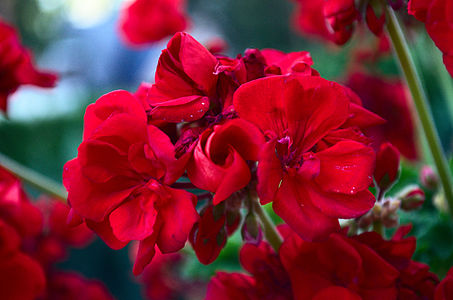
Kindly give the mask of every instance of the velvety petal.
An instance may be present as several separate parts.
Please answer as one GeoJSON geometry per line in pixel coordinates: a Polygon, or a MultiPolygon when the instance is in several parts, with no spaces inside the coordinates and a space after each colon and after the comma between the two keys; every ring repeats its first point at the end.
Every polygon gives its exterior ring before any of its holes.
{"type": "Polygon", "coordinates": [[[343,125],[344,128],[356,126],[360,128],[365,128],[380,125],[385,123],[386,121],[382,118],[376,114],[366,109],[360,105],[354,103],[350,103],[349,112],[349,117],[343,125]]]}
{"type": "Polygon", "coordinates": [[[179,58],[185,73],[197,84],[199,89],[210,94],[217,80],[217,76],[215,76],[213,71],[217,63],[216,58],[202,45],[193,38],[193,37],[186,33],[178,33],[181,37],[179,58]]]}
{"type": "Polygon", "coordinates": [[[412,15],[417,19],[422,22],[425,22],[429,6],[434,1],[430,0],[410,0],[408,4],[408,13],[412,15]]]}
{"type": "Polygon", "coordinates": [[[163,120],[169,122],[173,122],[177,123],[186,121],[187,122],[194,121],[200,119],[208,111],[210,103],[209,98],[197,95],[188,96],[174,99],[163,102],[157,103],[152,103],[153,108],[150,113],[153,119],[159,120],[163,120]]]}
{"type": "Polygon", "coordinates": [[[141,274],[146,266],[150,263],[156,252],[155,245],[157,236],[159,231],[157,227],[153,235],[141,241],[140,241],[138,250],[137,254],[133,268],[133,273],[136,277],[141,274]]]}
{"type": "Polygon", "coordinates": [[[170,185],[171,184],[181,177],[185,170],[185,167],[190,156],[186,155],[181,156],[179,159],[176,159],[175,154],[175,148],[170,139],[165,133],[155,126],[149,125],[148,128],[148,136],[149,146],[160,162],[164,164],[166,168],[163,183],[170,185]]]}
{"type": "Polygon", "coordinates": [[[90,137],[95,129],[104,121],[117,114],[124,114],[133,116],[137,124],[143,123],[146,124],[147,117],[143,107],[137,99],[133,95],[126,91],[118,90],[106,94],[99,98],[95,103],[88,106],[85,113],[84,122],[84,139],[90,137]]]}
{"type": "Polygon", "coordinates": [[[273,208],[277,215],[278,215],[297,233],[306,241],[320,240],[327,237],[331,233],[339,230],[339,224],[337,218],[328,217],[310,203],[307,193],[302,186],[301,183],[288,176],[283,179],[283,180],[277,192],[275,200],[273,202],[273,208]]]}
{"type": "Polygon", "coordinates": [[[158,217],[161,220],[162,224],[159,235],[157,239],[157,244],[162,253],[166,253],[175,252],[183,248],[187,240],[189,234],[193,226],[198,220],[199,216],[195,208],[196,200],[196,196],[184,190],[179,190],[170,188],[166,188],[169,197],[163,205],[158,207],[159,214],[158,217]]]}
{"type": "Polygon", "coordinates": [[[315,180],[316,184],[323,190],[327,192],[339,193],[349,195],[353,195],[367,189],[372,184],[372,175],[374,170],[375,156],[373,149],[362,144],[352,141],[342,141],[329,148],[315,154],[320,162],[320,171],[315,180]]]}
{"type": "Polygon", "coordinates": [[[149,236],[153,233],[153,227],[158,213],[153,204],[158,200],[158,195],[157,195],[151,191],[147,192],[143,192],[139,195],[122,204],[110,213],[109,219],[113,232],[113,233],[119,240],[127,242],[131,240],[142,240],[149,236]]]}
{"type": "Polygon", "coordinates": [[[271,140],[264,145],[259,155],[259,160],[257,173],[258,179],[257,190],[260,200],[261,204],[266,204],[274,200],[277,191],[283,178],[283,170],[280,162],[275,152],[276,142],[275,140],[271,140]]]}
{"type": "Polygon", "coordinates": [[[254,123],[264,132],[269,130],[275,132],[279,138],[289,135],[302,153],[308,150],[329,131],[340,126],[346,119],[348,114],[349,100],[341,86],[337,84],[318,77],[292,75],[294,76],[276,76],[255,80],[240,86],[234,96],[234,106],[240,117],[254,123]]]}
{"type": "Polygon", "coordinates": [[[136,187],[137,181],[122,177],[116,177],[101,185],[96,183],[96,185],[84,176],[78,159],[73,159],[65,164],[63,172],[63,183],[68,191],[68,200],[77,213],[83,217],[99,222],[103,220],[106,215],[113,209],[126,199],[129,195],[136,187]]]}

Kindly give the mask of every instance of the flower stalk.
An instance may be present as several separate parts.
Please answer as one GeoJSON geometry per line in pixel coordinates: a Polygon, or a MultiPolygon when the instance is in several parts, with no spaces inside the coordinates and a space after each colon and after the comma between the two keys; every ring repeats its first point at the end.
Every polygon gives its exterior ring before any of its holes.
{"type": "Polygon", "coordinates": [[[251,200],[254,211],[259,218],[263,226],[264,235],[266,239],[276,252],[277,254],[283,241],[281,236],[278,232],[273,222],[263,208],[256,198],[251,200]]]}
{"type": "Polygon", "coordinates": [[[440,140],[435,127],[431,111],[418,74],[414,62],[410,53],[408,45],[393,9],[385,4],[386,17],[387,17],[386,27],[393,45],[396,55],[412,96],[415,105],[416,111],[423,129],[424,134],[428,143],[428,147],[433,159],[438,172],[443,189],[448,203],[450,214],[453,215],[453,185],[451,175],[448,169],[448,165],[447,160],[441,146],[440,140]]]}
{"type": "Polygon", "coordinates": [[[61,200],[66,202],[67,197],[67,193],[64,187],[58,183],[51,179],[50,179],[43,175],[22,165],[8,157],[0,153],[0,166],[1,166],[10,172],[14,174],[25,182],[49,195],[57,198],[61,200]]]}

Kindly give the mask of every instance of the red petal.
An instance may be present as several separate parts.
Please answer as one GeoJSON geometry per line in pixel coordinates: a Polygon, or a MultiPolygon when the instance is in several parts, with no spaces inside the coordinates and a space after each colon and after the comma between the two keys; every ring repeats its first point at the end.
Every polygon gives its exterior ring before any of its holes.
{"type": "Polygon", "coordinates": [[[266,204],[274,200],[277,190],[283,178],[283,170],[280,162],[275,152],[276,142],[275,140],[271,140],[264,145],[260,153],[257,173],[258,179],[257,191],[260,199],[261,204],[266,204]]]}
{"type": "Polygon", "coordinates": [[[157,215],[157,210],[153,207],[158,197],[155,193],[151,192],[143,192],[138,196],[121,205],[110,214],[109,220],[114,234],[119,240],[127,242],[131,240],[142,240],[149,236],[153,233],[153,229],[157,215]]]}
{"type": "Polygon", "coordinates": [[[340,229],[338,219],[329,217],[324,214],[311,204],[309,200],[308,195],[299,182],[288,176],[283,179],[281,186],[277,191],[276,198],[273,203],[273,208],[277,215],[278,215],[297,233],[305,240],[309,241],[318,240],[325,238],[331,233],[340,229]]]}
{"type": "Polygon", "coordinates": [[[193,95],[191,96],[187,96],[174,99],[163,102],[155,103],[150,104],[154,107],[150,113],[153,119],[159,120],[163,120],[169,122],[176,122],[174,123],[194,121],[200,119],[208,110],[210,105],[209,98],[197,95],[193,95]]]}
{"type": "Polygon", "coordinates": [[[135,262],[133,268],[133,274],[136,276],[140,275],[143,271],[146,266],[150,263],[156,252],[155,246],[156,242],[156,238],[158,233],[157,229],[156,232],[152,235],[144,240],[140,241],[138,250],[135,262]]]}
{"type": "Polygon", "coordinates": [[[316,294],[312,300],[329,300],[333,299],[350,300],[362,300],[362,297],[361,297],[357,294],[345,288],[337,286],[331,286],[329,287],[324,289],[316,294]]]}
{"type": "Polygon", "coordinates": [[[333,146],[315,154],[320,162],[320,172],[315,181],[321,189],[327,192],[340,193],[348,195],[352,195],[365,190],[371,185],[375,161],[375,154],[372,148],[363,145],[363,144],[352,141],[341,141],[333,146]]]}
{"type": "Polygon", "coordinates": [[[157,240],[157,244],[162,253],[166,253],[175,252],[183,248],[187,240],[189,234],[193,226],[198,220],[199,216],[194,206],[196,202],[196,196],[184,190],[179,190],[170,188],[166,188],[166,190],[170,195],[167,203],[159,207],[159,214],[158,218],[162,221],[162,226],[157,240]]]}

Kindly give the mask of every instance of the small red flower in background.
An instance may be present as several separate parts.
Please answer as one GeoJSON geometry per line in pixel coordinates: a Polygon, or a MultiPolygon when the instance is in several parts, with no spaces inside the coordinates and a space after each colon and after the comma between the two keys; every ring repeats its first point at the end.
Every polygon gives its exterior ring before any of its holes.
{"type": "Polygon", "coordinates": [[[453,78],[453,0],[410,0],[408,6],[408,12],[420,21],[425,23],[426,30],[436,45],[443,54],[444,63],[449,73],[453,78]]]}
{"type": "Polygon", "coordinates": [[[273,76],[250,82],[241,86],[235,94],[234,105],[239,117],[256,124],[266,136],[267,140],[259,155],[257,192],[263,204],[273,201],[274,211],[303,238],[309,240],[318,240],[339,229],[338,218],[352,218],[362,215],[372,207],[375,201],[374,196],[367,190],[371,183],[371,176],[374,170],[375,154],[371,147],[355,140],[361,137],[359,134],[339,128],[345,123],[361,120],[360,115],[367,110],[357,111],[355,117],[350,120],[350,96],[346,89],[340,85],[318,77],[306,76],[273,76]]]}
{"type": "Polygon", "coordinates": [[[139,46],[149,44],[163,39],[185,29],[187,25],[187,18],[185,14],[185,0],[135,0],[122,10],[119,22],[120,35],[125,42],[133,46],[139,46]]]}
{"type": "Polygon", "coordinates": [[[31,54],[27,49],[23,47],[14,28],[6,23],[0,18],[0,110],[6,112],[7,108],[7,98],[13,93],[22,85],[33,85],[41,87],[52,87],[56,85],[57,76],[53,73],[40,71],[34,66],[31,54]]]}
{"type": "Polygon", "coordinates": [[[87,300],[113,300],[113,298],[102,282],[95,280],[89,280],[76,273],[68,272],[57,272],[51,274],[48,279],[46,294],[44,299],[51,300],[57,300],[61,299],[70,300],[78,300],[82,299],[87,300]]]}
{"type": "Polygon", "coordinates": [[[21,242],[21,237],[16,233],[15,229],[6,223],[0,217],[0,284],[1,298],[5,300],[34,300],[44,292],[46,279],[43,270],[37,261],[25,254],[20,250],[21,242]]]}
{"type": "Polygon", "coordinates": [[[410,100],[406,93],[404,83],[398,79],[384,79],[378,76],[367,74],[363,72],[356,72],[349,75],[346,81],[346,85],[359,95],[364,107],[380,116],[387,121],[383,124],[365,130],[366,134],[372,138],[373,142],[373,147],[377,150],[380,145],[387,141],[397,148],[404,157],[410,160],[416,160],[418,157],[415,134],[415,123],[412,116],[410,100]]]}
{"type": "Polygon", "coordinates": [[[446,300],[453,299],[453,268],[451,268],[448,272],[446,276],[440,283],[436,288],[435,293],[435,300],[446,300]]]}
{"type": "Polygon", "coordinates": [[[385,20],[385,15],[383,12],[377,13],[370,3],[367,4],[364,16],[362,17],[358,8],[357,8],[354,0],[294,0],[297,4],[298,8],[295,17],[295,26],[301,33],[320,37],[324,40],[331,41],[339,45],[345,44],[352,37],[356,23],[365,20],[368,27],[376,36],[381,36],[385,20]]]}
{"type": "Polygon", "coordinates": [[[287,274],[278,256],[270,246],[266,242],[262,242],[258,245],[246,244],[241,249],[239,256],[242,267],[252,275],[237,273],[230,274],[223,272],[218,272],[211,280],[207,288],[206,300],[223,300],[234,299],[243,300],[274,299],[279,300],[292,299],[291,283],[287,274]]]}
{"type": "Polygon", "coordinates": [[[95,103],[88,107],[85,116],[84,140],[79,147],[78,157],[65,165],[63,177],[63,181],[68,191],[68,200],[75,212],[86,220],[87,226],[92,229],[112,248],[119,249],[132,240],[141,241],[134,267],[134,274],[139,274],[152,258],[155,252],[156,244],[163,253],[175,252],[183,248],[193,224],[199,219],[195,208],[196,196],[186,191],[174,189],[170,187],[182,174],[189,155],[185,155],[178,159],[175,158],[175,149],[169,138],[155,126],[147,124],[147,116],[140,102],[129,93],[124,91],[115,91],[103,96],[95,103]]]}

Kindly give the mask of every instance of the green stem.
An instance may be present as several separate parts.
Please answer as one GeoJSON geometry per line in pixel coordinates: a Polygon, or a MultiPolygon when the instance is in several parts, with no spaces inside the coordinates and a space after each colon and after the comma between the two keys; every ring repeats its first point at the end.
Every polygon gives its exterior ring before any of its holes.
{"type": "Polygon", "coordinates": [[[384,232],[385,234],[383,225],[381,221],[375,221],[373,224],[373,230],[379,234],[385,239],[384,232]]]}
{"type": "Polygon", "coordinates": [[[436,130],[426,96],[424,93],[420,79],[418,75],[406,41],[394,11],[387,5],[385,6],[387,19],[386,26],[399,62],[403,73],[412,96],[418,116],[424,132],[428,145],[430,151],[437,169],[449,207],[450,214],[453,216],[453,187],[451,175],[448,169],[448,164],[442,149],[439,137],[436,130]]]}
{"type": "Polygon", "coordinates": [[[263,208],[257,200],[258,199],[251,199],[252,204],[253,202],[253,207],[254,211],[259,218],[264,228],[264,235],[269,243],[274,249],[277,253],[283,241],[282,238],[276,229],[275,225],[263,208]]]}
{"type": "Polygon", "coordinates": [[[67,193],[63,186],[52,180],[24,166],[4,155],[0,153],[0,165],[7,170],[14,174],[25,182],[49,195],[60,199],[66,201],[67,197],[67,193]]]}

